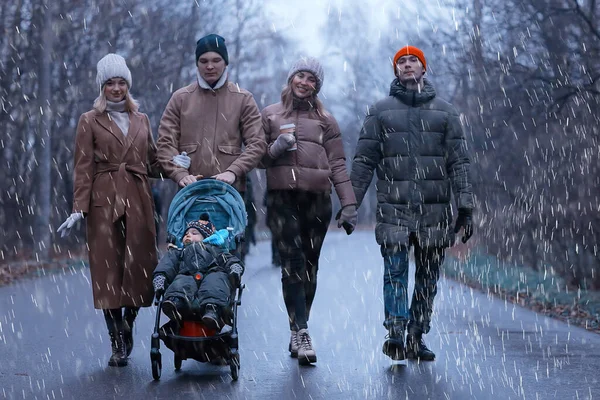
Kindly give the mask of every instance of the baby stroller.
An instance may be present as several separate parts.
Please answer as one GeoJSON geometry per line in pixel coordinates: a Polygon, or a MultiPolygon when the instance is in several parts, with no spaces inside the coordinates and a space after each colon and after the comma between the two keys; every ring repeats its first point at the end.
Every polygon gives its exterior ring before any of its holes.
{"type": "MultiPolygon", "coordinates": [[[[231,253],[239,255],[244,232],[247,224],[247,216],[243,198],[233,187],[223,182],[212,179],[204,179],[187,186],[177,193],[170,204],[167,223],[167,242],[178,247],[184,247],[181,241],[187,222],[198,219],[202,213],[208,213],[217,230],[227,228],[230,234],[226,245],[231,253]]],[[[233,289],[231,306],[231,329],[213,333],[203,329],[200,322],[193,321],[195,334],[188,336],[183,335],[183,331],[177,332],[175,321],[169,321],[160,328],[160,318],[163,298],[157,298],[155,303],[157,307],[154,331],[151,338],[151,352],[152,375],[155,381],[160,379],[162,366],[162,357],[160,351],[160,339],[174,354],[174,366],[176,371],[182,367],[182,361],[190,358],[200,362],[223,363],[229,364],[232,380],[238,380],[240,361],[238,349],[237,308],[241,303],[241,298],[244,285],[240,285],[233,289]]]]}

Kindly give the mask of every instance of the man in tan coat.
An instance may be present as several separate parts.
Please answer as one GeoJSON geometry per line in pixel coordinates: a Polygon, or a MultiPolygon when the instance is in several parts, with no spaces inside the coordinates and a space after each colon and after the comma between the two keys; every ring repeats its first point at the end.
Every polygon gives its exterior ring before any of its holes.
{"type": "Polygon", "coordinates": [[[220,36],[212,34],[198,40],[196,50],[197,78],[195,82],[176,91],[172,96],[161,119],[157,144],[159,161],[168,176],[182,187],[194,182],[197,176],[212,177],[232,185],[239,191],[245,191],[246,174],[256,167],[258,163],[266,152],[266,146],[260,113],[251,93],[228,81],[227,66],[229,62],[225,40],[220,36]],[[176,166],[172,161],[181,152],[185,152],[192,159],[188,169],[176,166]]]}

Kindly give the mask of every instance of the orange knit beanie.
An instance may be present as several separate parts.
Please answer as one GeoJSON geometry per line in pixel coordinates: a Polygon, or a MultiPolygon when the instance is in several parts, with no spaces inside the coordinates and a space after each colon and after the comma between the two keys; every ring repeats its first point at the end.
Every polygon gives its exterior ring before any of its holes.
{"type": "Polygon", "coordinates": [[[414,55],[420,60],[423,65],[424,70],[428,69],[427,68],[426,61],[423,51],[416,47],[412,46],[405,46],[398,51],[395,55],[393,61],[394,75],[396,72],[396,65],[400,57],[408,55],[414,55]]]}

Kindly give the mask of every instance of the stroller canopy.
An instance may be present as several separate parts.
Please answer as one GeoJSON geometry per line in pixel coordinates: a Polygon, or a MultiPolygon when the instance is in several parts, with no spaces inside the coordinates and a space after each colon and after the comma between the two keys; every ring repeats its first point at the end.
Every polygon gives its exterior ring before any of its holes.
{"type": "Polygon", "coordinates": [[[211,221],[217,230],[231,227],[231,233],[234,237],[243,235],[247,224],[247,216],[244,201],[239,192],[227,183],[213,179],[203,179],[185,187],[176,194],[169,207],[167,225],[167,241],[179,247],[183,246],[182,237],[188,222],[198,220],[202,213],[207,213],[211,221]]]}

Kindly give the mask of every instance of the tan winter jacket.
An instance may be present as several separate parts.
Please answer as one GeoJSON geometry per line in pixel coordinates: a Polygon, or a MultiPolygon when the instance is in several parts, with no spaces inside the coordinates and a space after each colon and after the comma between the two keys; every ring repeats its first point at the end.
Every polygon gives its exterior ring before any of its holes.
{"type": "Polygon", "coordinates": [[[188,174],[209,177],[225,171],[233,172],[237,177],[233,186],[240,191],[245,191],[245,175],[255,168],[265,153],[266,149],[259,111],[251,93],[230,82],[215,90],[201,89],[197,82],[177,90],[172,96],[161,118],[157,143],[159,160],[166,174],[177,183],[188,174]],[[173,156],[186,151],[191,160],[189,171],[177,166],[171,161],[173,156]],[[244,143],[245,149],[241,151],[244,143]]]}
{"type": "Polygon", "coordinates": [[[273,160],[268,154],[263,158],[262,167],[266,167],[267,185],[267,190],[300,190],[312,192],[331,192],[332,182],[342,206],[356,204],[354,192],[346,170],[344,149],[340,130],[334,117],[330,115],[320,120],[315,113],[308,110],[295,110],[289,118],[283,118],[284,110],[282,103],[276,103],[265,108],[262,112],[262,121],[266,136],[266,141],[270,145],[276,140],[280,133],[280,126],[292,123],[296,125],[297,151],[285,151],[282,156],[273,160]]]}

